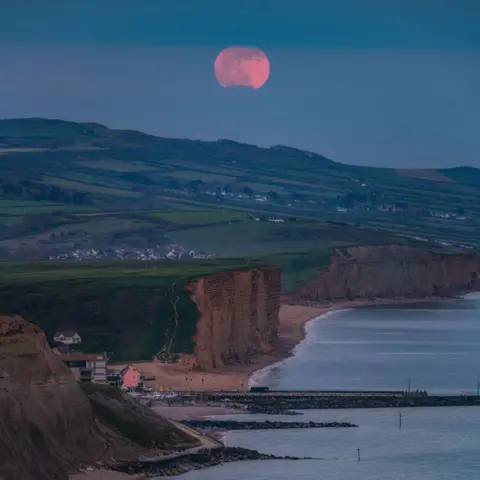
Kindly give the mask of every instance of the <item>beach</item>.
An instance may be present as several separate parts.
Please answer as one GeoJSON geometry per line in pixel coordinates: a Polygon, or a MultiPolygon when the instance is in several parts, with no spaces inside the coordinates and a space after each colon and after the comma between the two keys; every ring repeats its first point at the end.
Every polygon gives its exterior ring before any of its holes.
{"type": "MultiPolygon", "coordinates": [[[[307,324],[306,339],[295,348],[294,355],[265,374],[262,384],[278,390],[404,390],[408,388],[426,390],[429,395],[477,395],[477,381],[480,364],[478,353],[480,342],[480,294],[475,294],[456,300],[430,299],[424,302],[412,302],[408,299],[391,306],[375,308],[352,308],[329,314],[307,324]]],[[[252,477],[261,480],[300,480],[322,478],[333,480],[354,480],[361,478],[376,480],[409,480],[413,478],[455,480],[459,479],[472,480],[478,478],[478,444],[480,434],[478,408],[473,406],[425,407],[418,408],[360,408],[305,410],[301,421],[348,421],[359,425],[358,429],[250,431],[229,431],[224,440],[229,445],[251,448],[278,455],[300,455],[320,457],[323,461],[273,462],[259,466],[249,462],[229,464],[208,470],[187,473],[184,480],[241,480],[252,477]],[[400,412],[402,416],[402,427],[398,428],[400,412]],[[357,462],[359,447],[361,451],[361,462],[357,462]]],[[[276,419],[271,416],[243,414],[240,419],[256,421],[276,419]]]]}
{"type": "MultiPolygon", "coordinates": [[[[144,382],[147,386],[157,389],[163,386],[167,390],[236,390],[247,389],[250,376],[257,370],[262,369],[286,358],[290,355],[293,349],[304,337],[304,327],[307,322],[329,311],[331,308],[293,305],[282,305],[279,312],[280,322],[278,334],[279,340],[274,354],[258,356],[252,363],[244,365],[234,365],[222,367],[219,371],[208,372],[193,371],[194,359],[193,355],[181,355],[177,363],[167,364],[153,361],[149,362],[133,362],[134,366],[148,379],[153,378],[144,382]]],[[[112,366],[118,371],[124,368],[126,364],[112,366]]]]}
{"type": "MultiPolygon", "coordinates": [[[[245,390],[249,388],[249,381],[254,373],[264,369],[291,356],[295,347],[305,338],[305,325],[310,321],[328,313],[349,308],[370,307],[378,305],[414,303],[436,301],[440,297],[428,297],[419,299],[403,298],[381,299],[372,300],[362,299],[350,301],[341,301],[325,305],[301,305],[281,304],[279,315],[278,342],[274,353],[270,355],[260,355],[248,364],[226,366],[211,372],[201,372],[193,370],[194,360],[194,355],[181,355],[177,363],[168,364],[154,361],[148,362],[133,362],[134,366],[146,377],[146,386],[157,389],[163,387],[167,390],[245,390]]],[[[127,364],[118,364],[113,366],[118,372],[127,364]]]]}
{"type": "MultiPolygon", "coordinates": [[[[269,367],[277,362],[281,362],[295,353],[295,347],[300,344],[305,337],[307,323],[312,320],[331,313],[349,309],[394,304],[406,304],[434,302],[440,300],[437,296],[423,299],[415,299],[403,298],[372,301],[361,301],[339,302],[328,306],[294,305],[283,304],[280,310],[280,320],[278,348],[275,355],[259,357],[255,363],[244,365],[228,367],[219,372],[211,373],[189,371],[190,366],[188,357],[182,357],[180,364],[158,364],[150,362],[135,365],[146,374],[158,376],[156,380],[173,389],[182,387],[187,375],[192,389],[210,389],[227,390],[233,388],[245,388],[253,374],[261,378],[261,370],[269,367]]],[[[154,405],[153,410],[160,415],[178,421],[199,419],[215,415],[238,415],[239,411],[224,406],[198,405],[164,405],[154,405]]],[[[117,472],[98,471],[88,472],[71,477],[72,480],[118,480],[130,478],[139,480],[140,477],[126,476],[117,472]]],[[[248,436],[249,432],[237,432],[232,438],[241,439],[248,436]]],[[[338,411],[331,414],[333,420],[338,420],[338,411]]],[[[321,420],[330,413],[322,412],[321,420]]],[[[226,432],[217,432],[220,439],[226,432]]],[[[337,451],[333,449],[331,455],[338,455],[337,451]]],[[[302,468],[308,468],[308,464],[302,464],[302,468]]],[[[243,467],[231,466],[233,470],[243,467]]],[[[201,474],[192,472],[192,476],[201,474]]],[[[267,436],[271,440],[276,437],[267,436]]],[[[301,437],[297,442],[301,443],[301,437]]],[[[255,445],[258,449],[261,445],[255,445]]]]}

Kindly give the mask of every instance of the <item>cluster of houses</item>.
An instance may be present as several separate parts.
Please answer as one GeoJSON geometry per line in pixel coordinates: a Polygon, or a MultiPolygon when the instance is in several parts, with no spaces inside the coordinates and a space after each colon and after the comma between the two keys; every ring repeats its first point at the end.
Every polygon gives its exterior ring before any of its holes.
{"type": "Polygon", "coordinates": [[[262,217],[260,216],[253,216],[252,219],[256,221],[261,221],[265,220],[271,223],[284,223],[285,220],[283,218],[275,216],[262,217]]]}
{"type": "Polygon", "coordinates": [[[219,191],[221,192],[211,190],[207,190],[201,193],[208,196],[213,196],[220,199],[221,198],[230,197],[228,198],[243,200],[254,200],[260,202],[268,202],[268,198],[267,195],[261,194],[249,194],[241,192],[235,192],[224,190],[219,191]]]}
{"type": "Polygon", "coordinates": [[[108,368],[108,357],[106,352],[100,353],[83,353],[76,350],[76,347],[80,346],[82,340],[77,331],[61,331],[54,334],[55,345],[53,348],[54,353],[60,356],[65,365],[69,367],[77,381],[95,383],[114,386],[122,389],[138,391],[144,389],[144,376],[131,363],[119,371],[108,368]]]}
{"type": "Polygon", "coordinates": [[[444,212],[430,211],[429,214],[434,217],[449,219],[464,220],[472,218],[470,217],[455,213],[444,212]]]}
{"type": "Polygon", "coordinates": [[[154,248],[147,248],[143,249],[131,247],[131,248],[110,247],[104,248],[76,249],[71,251],[48,256],[50,260],[94,260],[109,259],[132,260],[151,260],[192,258],[203,259],[214,257],[214,255],[192,249],[187,249],[179,245],[168,245],[164,246],[158,246],[154,248]]]}

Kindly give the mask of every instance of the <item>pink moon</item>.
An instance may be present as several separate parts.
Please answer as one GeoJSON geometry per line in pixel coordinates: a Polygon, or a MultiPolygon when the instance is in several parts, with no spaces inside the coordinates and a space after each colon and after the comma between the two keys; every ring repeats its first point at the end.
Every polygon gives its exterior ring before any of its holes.
{"type": "Polygon", "coordinates": [[[269,78],[270,70],[270,63],[265,53],[257,47],[228,47],[220,52],[217,57],[214,64],[214,69],[216,78],[220,85],[225,88],[235,86],[239,86],[250,87],[254,89],[258,89],[264,85],[269,78]]]}

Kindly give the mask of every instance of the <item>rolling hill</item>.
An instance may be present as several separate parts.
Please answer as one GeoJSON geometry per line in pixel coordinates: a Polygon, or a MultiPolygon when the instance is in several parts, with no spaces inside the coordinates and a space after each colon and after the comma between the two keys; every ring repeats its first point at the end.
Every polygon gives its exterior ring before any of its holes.
{"type": "MultiPolygon", "coordinates": [[[[192,249],[198,242],[205,251],[228,255],[234,244],[219,241],[222,237],[237,241],[236,252],[253,253],[272,250],[272,239],[282,229],[280,225],[253,224],[253,218],[275,216],[302,221],[288,226],[290,231],[314,225],[321,229],[327,221],[335,221],[456,244],[479,245],[480,170],[469,167],[435,170],[396,169],[365,167],[337,163],[320,155],[284,146],[265,148],[224,140],[210,142],[156,137],[135,131],[113,130],[98,124],[32,118],[0,120],[0,255],[13,251],[33,251],[35,257],[59,243],[66,248],[82,245],[90,247],[112,244],[149,245],[161,243],[188,243],[192,249]]],[[[317,238],[304,231],[297,238],[295,249],[317,238]]],[[[283,237],[277,250],[288,248],[283,237]]]]}

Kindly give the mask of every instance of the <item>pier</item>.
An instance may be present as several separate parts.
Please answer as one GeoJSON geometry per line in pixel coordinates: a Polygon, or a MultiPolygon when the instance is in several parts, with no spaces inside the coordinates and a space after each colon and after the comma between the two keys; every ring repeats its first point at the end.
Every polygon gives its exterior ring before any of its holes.
{"type": "Polygon", "coordinates": [[[296,391],[275,390],[263,392],[231,391],[214,391],[176,392],[178,397],[171,403],[205,403],[228,404],[242,406],[246,409],[251,409],[258,413],[273,411],[315,409],[338,409],[343,408],[434,407],[459,406],[480,406],[480,396],[459,394],[455,395],[429,395],[425,392],[383,391],[296,391]]]}

